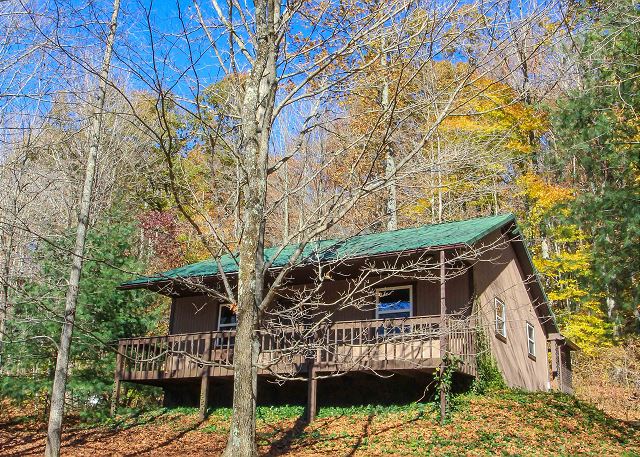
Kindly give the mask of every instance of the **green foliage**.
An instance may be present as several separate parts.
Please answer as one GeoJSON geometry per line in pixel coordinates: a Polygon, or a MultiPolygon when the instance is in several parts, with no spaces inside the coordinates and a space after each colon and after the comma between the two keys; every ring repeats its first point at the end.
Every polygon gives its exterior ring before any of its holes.
{"type": "MultiPolygon", "coordinates": [[[[439,419],[442,424],[449,418],[451,398],[451,393],[453,382],[453,377],[455,373],[459,368],[463,360],[459,356],[453,355],[445,355],[443,359],[443,364],[435,370],[434,379],[436,385],[435,398],[435,404],[438,406],[441,400],[441,395],[444,393],[446,400],[447,409],[444,413],[444,417],[440,415],[439,419]]],[[[443,413],[438,408],[439,414],[443,413]]]]}
{"type": "Polygon", "coordinates": [[[301,417],[304,413],[304,407],[297,405],[284,405],[280,406],[258,406],[256,412],[257,419],[269,423],[274,422],[278,420],[296,418],[301,417]]]}
{"type": "MultiPolygon", "coordinates": [[[[115,292],[116,286],[130,277],[132,273],[145,269],[136,256],[137,226],[117,211],[88,232],[86,258],[80,284],[71,359],[68,392],[72,406],[91,406],[94,412],[107,405],[112,386],[115,363],[114,345],[118,339],[143,334],[155,326],[159,319],[159,308],[152,305],[154,297],[140,292],[115,292]]],[[[17,373],[18,377],[5,377],[0,380],[1,389],[6,395],[25,398],[48,391],[55,367],[57,342],[59,338],[70,260],[69,249],[74,238],[71,233],[54,245],[43,243],[32,253],[40,268],[41,277],[25,285],[27,298],[16,305],[8,330],[7,359],[7,371],[17,373]]]]}
{"type": "Polygon", "coordinates": [[[420,403],[411,403],[407,404],[381,405],[364,405],[343,407],[331,406],[321,407],[318,412],[317,417],[322,418],[348,416],[348,417],[363,416],[384,416],[394,414],[416,414],[420,415],[427,409],[431,409],[432,404],[420,403]]]}
{"type": "Polygon", "coordinates": [[[602,309],[606,312],[613,305],[614,317],[621,330],[631,331],[638,328],[633,314],[640,300],[639,278],[640,260],[640,120],[637,114],[640,110],[640,62],[637,57],[640,51],[640,12],[634,1],[602,2],[601,8],[587,11],[585,22],[589,25],[583,39],[582,51],[580,56],[582,87],[558,103],[558,107],[552,114],[552,122],[556,140],[557,169],[563,170],[559,179],[571,182],[579,191],[574,201],[569,204],[570,211],[568,219],[582,227],[593,246],[591,287],[595,290],[602,309]]]}
{"type": "Polygon", "coordinates": [[[479,330],[476,334],[476,351],[477,375],[473,382],[472,391],[477,394],[484,394],[507,388],[502,374],[498,367],[495,359],[490,349],[490,345],[488,339],[483,331],[479,330]]]}

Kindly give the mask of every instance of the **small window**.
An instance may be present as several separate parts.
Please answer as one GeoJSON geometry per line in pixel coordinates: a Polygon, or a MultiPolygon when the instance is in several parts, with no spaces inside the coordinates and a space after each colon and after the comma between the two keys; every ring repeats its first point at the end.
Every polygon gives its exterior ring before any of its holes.
{"type": "Polygon", "coordinates": [[[411,317],[413,305],[412,286],[400,286],[398,287],[389,287],[376,289],[377,306],[376,307],[376,317],[383,319],[397,319],[411,317]]]}
{"type": "Polygon", "coordinates": [[[526,330],[528,350],[528,355],[531,357],[535,358],[535,329],[533,325],[527,321],[526,326],[526,330]]]}
{"type": "Polygon", "coordinates": [[[506,338],[507,334],[506,329],[506,306],[504,302],[497,298],[495,298],[495,329],[496,335],[506,338]]]}
{"type": "Polygon", "coordinates": [[[237,327],[237,315],[232,309],[230,305],[220,305],[219,310],[218,331],[233,330],[237,327]]]}

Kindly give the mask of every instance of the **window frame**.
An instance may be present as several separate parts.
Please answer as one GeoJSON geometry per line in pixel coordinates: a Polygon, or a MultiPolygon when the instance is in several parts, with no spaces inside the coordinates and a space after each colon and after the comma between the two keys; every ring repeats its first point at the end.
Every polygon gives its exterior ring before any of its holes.
{"type": "Polygon", "coordinates": [[[507,310],[506,303],[498,297],[494,297],[494,327],[495,335],[500,339],[506,342],[507,336],[507,331],[506,318],[507,310]],[[499,304],[503,310],[501,315],[498,314],[499,304]],[[502,322],[500,328],[499,327],[498,322],[502,322]]]}
{"type": "MultiPolygon", "coordinates": [[[[380,313],[380,292],[395,290],[409,289],[409,299],[410,305],[408,318],[415,316],[413,311],[414,305],[414,293],[412,284],[402,284],[404,285],[399,285],[380,287],[375,289],[376,300],[375,313],[375,319],[385,319],[385,314],[390,314],[397,313],[397,311],[384,311],[380,313]]],[[[404,319],[402,318],[389,318],[392,319],[404,319]]]]}
{"type": "Polygon", "coordinates": [[[218,308],[218,323],[217,321],[218,327],[217,331],[231,331],[236,330],[237,326],[237,316],[236,319],[236,323],[234,324],[223,324],[221,323],[222,311],[223,308],[227,308],[233,312],[230,305],[228,304],[220,304],[218,308]]]}
{"type": "Polygon", "coordinates": [[[536,359],[536,351],[535,330],[535,326],[531,322],[527,321],[525,327],[526,336],[527,342],[527,350],[528,356],[534,360],[536,359]],[[533,351],[531,351],[531,347],[533,347],[533,351]],[[529,330],[531,330],[531,336],[529,331],[529,330]]]}

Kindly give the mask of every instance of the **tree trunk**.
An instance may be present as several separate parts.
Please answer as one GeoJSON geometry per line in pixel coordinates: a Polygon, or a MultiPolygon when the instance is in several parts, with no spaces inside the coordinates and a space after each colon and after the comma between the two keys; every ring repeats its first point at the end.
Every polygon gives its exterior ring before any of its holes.
{"type": "Polygon", "coordinates": [[[256,422],[257,365],[260,348],[258,329],[260,309],[264,295],[264,251],[265,211],[267,184],[268,153],[273,111],[277,86],[276,73],[276,61],[278,50],[275,40],[274,24],[279,22],[278,3],[269,0],[255,2],[256,15],[257,52],[250,75],[246,83],[242,109],[242,130],[239,154],[242,175],[242,238],[239,244],[238,292],[237,311],[238,323],[236,331],[234,354],[233,409],[228,441],[223,457],[245,457],[257,455],[257,449],[255,440],[256,422]]]}
{"type": "Polygon", "coordinates": [[[266,165],[263,173],[259,165],[259,146],[257,141],[251,141],[246,150],[247,182],[253,183],[245,189],[243,227],[243,234],[239,249],[240,253],[238,279],[237,324],[234,353],[233,411],[228,442],[223,456],[252,456],[258,454],[255,442],[257,381],[257,363],[260,350],[258,336],[258,309],[263,293],[262,267],[263,263],[263,235],[264,229],[263,218],[266,189],[266,165]]]}
{"type": "Polygon", "coordinates": [[[285,162],[283,167],[284,177],[284,186],[283,209],[283,242],[287,243],[289,239],[290,226],[289,201],[289,181],[288,166],[288,162],[285,162]]]}
{"type": "MultiPolygon", "coordinates": [[[[386,142],[385,167],[385,178],[389,181],[389,185],[386,208],[387,216],[387,230],[397,230],[397,198],[396,173],[396,166],[393,147],[388,136],[382,140],[386,142]]],[[[391,130],[391,103],[389,95],[388,55],[384,47],[387,45],[384,39],[382,43],[381,64],[384,72],[382,89],[381,94],[381,103],[383,111],[383,118],[386,119],[385,128],[391,130]]]]}
{"type": "Polygon", "coordinates": [[[438,184],[437,182],[438,194],[438,201],[437,222],[440,223],[443,221],[443,181],[442,177],[443,175],[442,171],[443,167],[443,158],[442,160],[440,137],[438,132],[436,132],[437,144],[437,154],[436,158],[437,168],[437,176],[438,184]]]}
{"type": "Polygon", "coordinates": [[[3,245],[6,250],[4,258],[2,287],[0,289],[0,369],[2,368],[4,361],[3,357],[6,328],[6,324],[8,317],[9,310],[10,280],[12,255],[14,247],[14,239],[15,227],[14,222],[9,227],[9,232],[3,245]]]}
{"type": "Polygon", "coordinates": [[[86,165],[85,178],[81,197],[73,258],[65,304],[64,318],[57,358],[51,399],[45,455],[49,457],[58,457],[60,453],[61,437],[71,341],[73,333],[79,284],[82,271],[86,236],[88,226],[91,201],[94,184],[97,158],[99,147],[102,116],[105,100],[110,63],[117,24],[120,0],[114,0],[113,11],[102,64],[96,105],[91,122],[90,147],[86,165]]]}
{"type": "Polygon", "coordinates": [[[397,223],[397,189],[395,181],[396,167],[394,155],[392,147],[390,145],[387,149],[386,160],[386,175],[390,182],[387,203],[387,212],[388,216],[387,227],[387,231],[395,230],[398,228],[397,223]]]}

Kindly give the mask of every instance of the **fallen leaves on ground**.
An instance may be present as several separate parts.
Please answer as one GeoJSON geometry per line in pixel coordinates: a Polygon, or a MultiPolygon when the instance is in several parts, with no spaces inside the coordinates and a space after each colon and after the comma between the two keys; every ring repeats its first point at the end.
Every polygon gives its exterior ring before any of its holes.
{"type": "MultiPolygon", "coordinates": [[[[638,425],[613,419],[597,409],[568,396],[505,391],[486,396],[464,396],[455,401],[452,419],[443,426],[439,426],[433,406],[429,404],[385,410],[378,408],[333,408],[311,424],[305,424],[300,417],[278,417],[278,408],[258,423],[258,441],[261,454],[276,456],[352,455],[361,456],[392,455],[474,456],[487,455],[609,455],[640,456],[640,429],[638,425]]],[[[228,431],[228,414],[213,413],[205,422],[199,422],[194,411],[175,411],[163,409],[138,415],[121,416],[106,424],[89,428],[77,422],[68,425],[63,440],[63,456],[217,456],[224,448],[228,431]]],[[[0,416],[0,454],[4,456],[42,455],[46,425],[35,419],[25,420],[19,411],[4,403],[0,416]]]]}

